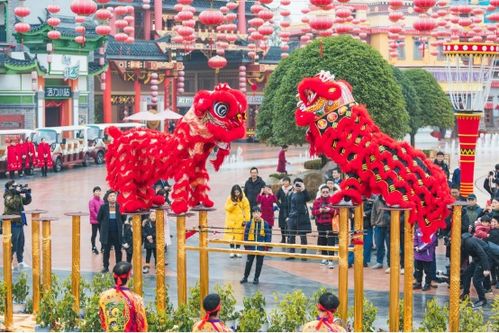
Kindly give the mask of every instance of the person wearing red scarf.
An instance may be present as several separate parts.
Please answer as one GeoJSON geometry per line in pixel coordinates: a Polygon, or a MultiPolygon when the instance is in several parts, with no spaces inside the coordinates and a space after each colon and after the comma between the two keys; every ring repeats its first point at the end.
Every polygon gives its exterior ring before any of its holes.
{"type": "Polygon", "coordinates": [[[335,322],[334,315],[339,305],[339,301],[337,297],[331,293],[328,292],[321,295],[318,302],[317,306],[319,314],[317,320],[306,323],[303,328],[303,332],[347,332],[344,328],[335,322]]]}
{"type": "Polygon", "coordinates": [[[142,298],[128,289],[126,285],[131,274],[132,265],[130,263],[121,261],[116,264],[113,270],[113,275],[115,282],[115,287],[103,292],[100,297],[99,304],[99,315],[102,329],[107,332],[147,332],[148,328],[147,320],[142,298]]]}
{"type": "Polygon", "coordinates": [[[224,325],[224,323],[219,319],[219,315],[221,308],[221,300],[218,294],[213,293],[206,296],[203,301],[203,308],[205,312],[205,316],[192,327],[192,332],[232,332],[232,330],[224,325]]]}

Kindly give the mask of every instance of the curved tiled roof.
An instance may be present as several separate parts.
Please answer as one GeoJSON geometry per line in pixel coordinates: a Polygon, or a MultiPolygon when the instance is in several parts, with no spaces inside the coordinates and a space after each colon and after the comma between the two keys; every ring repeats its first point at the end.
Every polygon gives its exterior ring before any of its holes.
{"type": "Polygon", "coordinates": [[[107,48],[107,58],[112,59],[132,59],[155,60],[159,60],[166,61],[166,56],[162,52],[154,41],[145,41],[137,40],[132,44],[123,43],[117,42],[114,38],[110,37],[107,48]]]}
{"type": "MultiPolygon", "coordinates": [[[[222,6],[226,5],[227,1],[221,0],[216,0],[212,1],[208,0],[193,0],[192,6],[198,9],[207,9],[212,7],[211,3],[213,2],[213,8],[219,8],[222,6]]],[[[163,1],[163,8],[170,9],[168,10],[173,10],[173,7],[176,3],[176,1],[163,1]]],[[[251,15],[250,7],[254,4],[255,0],[246,0],[246,14],[251,15]]],[[[140,0],[134,0],[132,4],[137,7],[141,7],[144,1],[140,0]]],[[[111,1],[111,5],[122,5],[124,4],[117,1],[111,1]]]]}

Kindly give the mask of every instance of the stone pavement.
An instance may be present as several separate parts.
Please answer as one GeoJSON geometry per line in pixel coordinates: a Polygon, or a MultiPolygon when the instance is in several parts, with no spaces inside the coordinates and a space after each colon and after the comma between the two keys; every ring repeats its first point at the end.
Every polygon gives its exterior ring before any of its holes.
{"type": "MultiPolygon", "coordinates": [[[[65,277],[69,275],[71,267],[71,220],[63,213],[74,211],[86,211],[93,187],[99,185],[106,190],[105,175],[105,167],[92,165],[86,168],[79,167],[56,174],[50,173],[48,178],[28,177],[17,181],[23,183],[28,183],[33,190],[33,202],[27,209],[39,208],[49,210],[48,215],[60,218],[53,223],[52,260],[53,268],[58,275],[65,277]]],[[[329,270],[319,265],[318,261],[285,261],[279,258],[266,258],[259,286],[238,284],[244,269],[244,259],[230,259],[227,254],[212,253],[210,257],[210,285],[231,283],[238,299],[246,295],[251,295],[257,290],[264,292],[269,307],[276,306],[272,296],[273,292],[286,293],[296,289],[302,289],[308,296],[321,286],[337,288],[338,269],[329,270]]],[[[219,209],[209,214],[209,226],[224,227],[224,212],[222,208],[233,184],[243,185],[249,174],[249,167],[257,166],[263,179],[275,171],[277,160],[278,148],[272,148],[259,144],[233,144],[232,154],[227,162],[218,173],[210,172],[211,196],[219,209]]],[[[382,270],[373,270],[367,267],[364,271],[365,296],[379,308],[377,327],[386,327],[388,304],[389,275],[382,270]]],[[[102,268],[102,256],[91,254],[90,240],[91,230],[87,218],[83,218],[81,230],[81,266],[84,277],[89,277],[102,268]]],[[[425,293],[416,290],[414,294],[414,320],[416,324],[422,317],[425,302],[436,296],[442,303],[448,301],[448,288],[443,284],[437,288],[425,293]]],[[[176,303],[176,286],[175,237],[176,233],[174,220],[169,220],[174,243],[168,249],[167,281],[171,302],[176,303]]],[[[307,159],[307,147],[291,147],[286,155],[292,163],[290,172],[295,173],[302,168],[303,161],[307,159]]],[[[495,163],[495,156],[492,151],[490,156],[480,156],[476,170],[476,184],[481,185],[487,172],[495,163]]],[[[198,254],[189,252],[187,257],[188,287],[193,286],[199,277],[198,254]]],[[[145,296],[147,301],[154,302],[155,277],[153,269],[144,279],[145,296]]],[[[31,227],[25,229],[26,236],[25,261],[31,266],[31,227]]],[[[438,251],[439,270],[445,270],[444,247],[440,245],[438,251]]],[[[349,305],[353,305],[353,270],[349,269],[349,282],[350,294],[349,305]]],[[[197,215],[187,219],[187,229],[197,226],[197,215]]],[[[477,188],[479,203],[483,203],[487,195],[477,188]]],[[[196,234],[187,241],[188,245],[197,245],[198,238],[196,234]]],[[[423,142],[421,148],[436,147],[434,142],[423,142]]],[[[456,166],[456,156],[452,156],[451,170],[456,166]]],[[[222,234],[211,234],[209,238],[220,238],[222,234]]],[[[490,299],[499,295],[497,291],[493,294],[487,294],[490,299]]],[[[309,243],[316,243],[316,238],[310,238],[309,243]]],[[[5,180],[0,180],[2,188],[5,180]]],[[[111,253],[111,266],[114,259],[111,253]]]]}

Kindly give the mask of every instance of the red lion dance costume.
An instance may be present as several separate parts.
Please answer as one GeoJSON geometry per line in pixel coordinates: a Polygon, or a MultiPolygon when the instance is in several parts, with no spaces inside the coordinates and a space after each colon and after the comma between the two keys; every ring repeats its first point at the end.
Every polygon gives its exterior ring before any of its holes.
{"type": "Polygon", "coordinates": [[[352,96],[350,86],[346,82],[334,81],[334,77],[328,72],[321,71],[321,73],[311,78],[305,78],[298,86],[300,102],[295,113],[297,126],[308,126],[307,139],[309,141],[311,154],[323,154],[336,162],[349,177],[340,184],[341,190],[331,197],[332,203],[337,203],[346,197],[351,199],[355,204],[360,204],[363,197],[368,197],[372,194],[380,194],[389,206],[398,206],[410,209],[410,223],[418,222],[426,240],[439,228],[445,228],[445,219],[448,214],[447,205],[453,202],[443,171],[427,159],[425,155],[405,142],[398,142],[380,131],[369,116],[365,107],[357,104],[352,96]]]}
{"type": "Polygon", "coordinates": [[[175,183],[172,193],[172,210],[177,214],[186,212],[189,208],[200,204],[206,207],[212,207],[213,203],[208,196],[208,182],[209,176],[206,170],[206,161],[214,148],[218,146],[216,158],[211,160],[217,172],[225,157],[230,154],[230,142],[243,137],[245,133],[244,123],[247,106],[246,97],[240,91],[232,89],[226,84],[218,84],[214,91],[200,91],[195,95],[192,107],[178,124],[172,135],[142,128],[133,129],[124,133],[114,127],[109,128],[109,133],[115,140],[109,145],[106,156],[109,186],[119,192],[118,200],[124,212],[133,212],[150,208],[154,205],[164,204],[164,197],[154,195],[153,184],[159,179],[174,179],[175,183]]]}

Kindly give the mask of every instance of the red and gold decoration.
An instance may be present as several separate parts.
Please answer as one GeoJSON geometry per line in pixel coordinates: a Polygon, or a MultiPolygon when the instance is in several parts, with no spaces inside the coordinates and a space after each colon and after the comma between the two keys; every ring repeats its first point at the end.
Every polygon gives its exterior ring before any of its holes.
{"type": "Polygon", "coordinates": [[[380,131],[369,116],[365,107],[357,104],[353,98],[350,85],[344,81],[334,81],[334,75],[323,71],[316,76],[304,79],[298,86],[300,101],[295,114],[297,125],[309,127],[307,136],[311,154],[323,154],[335,162],[349,177],[340,184],[341,191],[332,196],[331,202],[335,204],[345,198],[349,198],[356,204],[362,203],[362,199],[373,194],[381,194],[388,205],[410,209],[410,223],[418,223],[426,239],[440,228],[445,228],[445,219],[448,214],[447,205],[453,202],[445,175],[440,168],[427,159],[425,155],[405,142],[398,142],[380,131]]]}
{"type": "Polygon", "coordinates": [[[165,197],[155,195],[152,185],[160,178],[167,179],[173,178],[175,182],[172,193],[172,210],[177,214],[184,213],[190,208],[199,204],[211,208],[213,204],[208,195],[209,188],[208,183],[209,178],[206,168],[206,161],[214,147],[218,146],[216,157],[212,162],[216,171],[219,169],[225,157],[229,155],[231,141],[245,137],[244,123],[247,104],[245,95],[238,90],[231,89],[227,84],[218,84],[213,91],[200,91],[195,95],[193,106],[179,122],[172,135],[146,129],[136,129],[128,131],[126,136],[117,128],[111,127],[108,132],[114,139],[106,154],[108,180],[109,186],[120,192],[118,199],[124,212],[134,212],[151,208],[154,205],[162,205],[165,197]],[[150,156],[145,160],[143,156],[150,156]]]}

